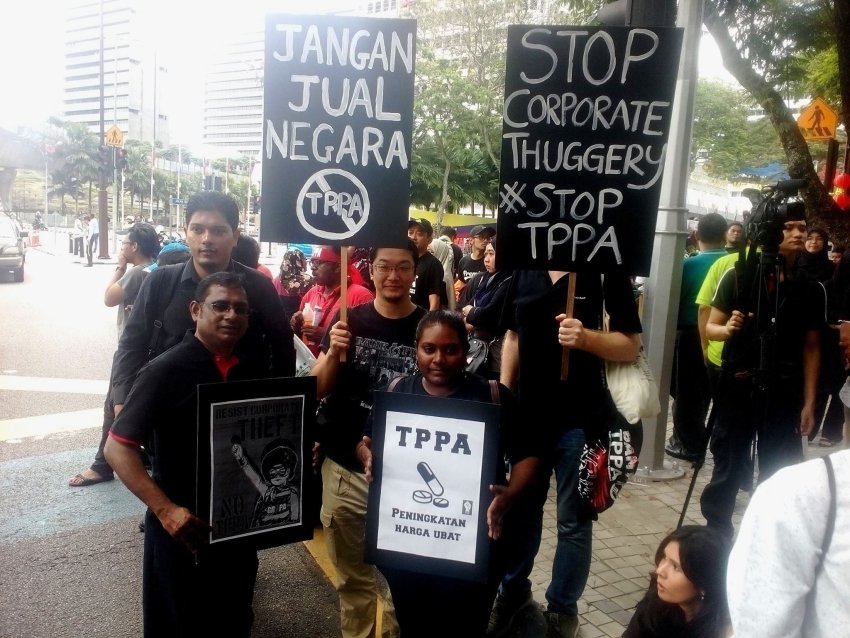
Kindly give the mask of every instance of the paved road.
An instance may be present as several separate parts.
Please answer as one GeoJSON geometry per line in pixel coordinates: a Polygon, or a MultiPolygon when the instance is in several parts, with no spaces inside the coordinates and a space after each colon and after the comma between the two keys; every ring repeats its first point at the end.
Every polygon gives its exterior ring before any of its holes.
{"type": "MultiPolygon", "coordinates": [[[[101,297],[115,265],[102,263],[85,269],[63,252],[54,256],[31,248],[27,257],[25,283],[11,283],[11,277],[0,276],[0,592],[0,637],[141,636],[141,565],[143,536],[137,529],[144,507],[117,481],[80,489],[67,488],[67,478],[89,465],[97,447],[101,413],[115,337],[115,310],[104,308],[101,297]]],[[[337,595],[303,544],[262,551],[255,600],[255,637],[334,636],[338,631],[337,595]]]]}

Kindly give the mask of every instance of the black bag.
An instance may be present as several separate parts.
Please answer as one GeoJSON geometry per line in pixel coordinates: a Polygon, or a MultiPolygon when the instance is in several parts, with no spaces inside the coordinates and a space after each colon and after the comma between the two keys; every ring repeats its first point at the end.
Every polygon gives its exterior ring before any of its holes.
{"type": "Polygon", "coordinates": [[[643,435],[641,420],[631,425],[615,407],[609,393],[608,405],[602,422],[609,424],[603,431],[593,435],[586,431],[586,442],[580,460],[578,489],[581,497],[587,507],[596,514],[603,512],[612,506],[629,477],[635,473],[638,467],[643,435]]]}
{"type": "Polygon", "coordinates": [[[469,338],[470,349],[467,355],[466,371],[473,374],[481,374],[486,372],[489,354],[489,347],[486,341],[473,337],[469,338]]]}

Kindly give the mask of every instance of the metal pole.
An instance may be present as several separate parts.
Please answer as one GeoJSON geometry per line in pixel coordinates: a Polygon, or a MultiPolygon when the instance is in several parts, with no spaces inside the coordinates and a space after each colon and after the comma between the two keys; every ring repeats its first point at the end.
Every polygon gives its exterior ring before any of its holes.
{"type": "Polygon", "coordinates": [[[659,417],[644,420],[644,443],[641,457],[642,473],[653,479],[677,478],[684,473],[676,463],[664,468],[664,455],[672,362],[686,234],[687,190],[689,163],[689,154],[698,68],[698,56],[704,0],[684,0],[679,4],[678,25],[685,29],[668,146],[663,176],[650,276],[646,283],[647,294],[644,312],[644,337],[651,369],[659,383],[661,410],[659,417]]]}
{"type": "MultiPolygon", "coordinates": [[[[181,192],[182,157],[182,144],[178,144],[178,156],[177,179],[177,199],[180,200],[181,192]]],[[[180,223],[181,204],[175,204],[175,217],[174,226],[176,230],[180,223]]]]}
{"type": "MultiPolygon", "coordinates": [[[[108,203],[106,167],[101,166],[98,175],[98,206],[99,252],[98,259],[109,259],[108,236],[108,203]]],[[[104,96],[104,29],[103,0],[100,0],[99,7],[99,103],[100,110],[99,127],[99,143],[102,147],[105,143],[104,96]]]]}
{"type": "Polygon", "coordinates": [[[154,224],[153,209],[154,185],[155,153],[156,147],[157,111],[157,84],[158,68],[157,55],[155,51],[154,56],[154,69],[153,92],[153,137],[151,153],[150,199],[149,202],[149,212],[150,222],[154,224]]]}

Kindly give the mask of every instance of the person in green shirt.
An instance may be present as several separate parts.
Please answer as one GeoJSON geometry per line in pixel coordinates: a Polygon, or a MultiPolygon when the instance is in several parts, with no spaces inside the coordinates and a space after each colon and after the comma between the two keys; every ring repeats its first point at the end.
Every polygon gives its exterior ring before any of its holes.
{"type": "Polygon", "coordinates": [[[673,432],[666,447],[667,455],[692,462],[698,458],[704,433],[705,419],[711,399],[711,391],[698,326],[698,309],[695,301],[708,271],[717,260],[727,255],[724,245],[727,221],[721,214],[709,213],[700,219],[696,233],[699,252],[685,259],[682,278],[671,388],[673,399],[673,432]]]}

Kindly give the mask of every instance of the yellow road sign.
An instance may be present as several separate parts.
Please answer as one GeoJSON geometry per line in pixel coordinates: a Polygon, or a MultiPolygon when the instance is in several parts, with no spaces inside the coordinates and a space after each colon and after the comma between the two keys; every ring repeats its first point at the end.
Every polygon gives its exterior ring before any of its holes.
{"type": "Polygon", "coordinates": [[[810,105],[803,110],[797,120],[797,123],[803,135],[806,140],[828,140],[834,138],[837,124],[837,115],[824,100],[818,97],[813,100],[810,105]]]}
{"type": "Polygon", "coordinates": [[[121,129],[117,125],[113,125],[106,133],[105,137],[105,141],[107,145],[114,146],[118,147],[123,146],[124,140],[124,135],[121,129]]]}

